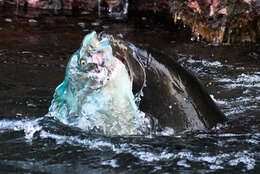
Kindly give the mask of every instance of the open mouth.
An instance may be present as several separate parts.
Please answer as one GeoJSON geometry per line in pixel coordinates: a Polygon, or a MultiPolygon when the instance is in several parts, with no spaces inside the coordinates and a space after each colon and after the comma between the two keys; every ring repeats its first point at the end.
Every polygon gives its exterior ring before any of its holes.
{"type": "Polygon", "coordinates": [[[94,54],[91,58],[90,56],[90,61],[89,59],[88,63],[96,64],[98,66],[102,66],[103,68],[104,64],[104,57],[103,53],[98,53],[94,54]]]}
{"type": "Polygon", "coordinates": [[[89,87],[89,88],[94,89],[98,89],[105,85],[109,79],[109,75],[110,75],[108,67],[105,66],[105,62],[103,53],[97,53],[90,57],[89,56],[88,60],[86,68],[87,74],[87,78],[91,80],[91,84],[89,87]]]}
{"type": "Polygon", "coordinates": [[[83,41],[82,46],[79,52],[80,54],[80,59],[81,57],[80,63],[81,71],[84,72],[84,77],[87,81],[88,85],[88,87],[93,88],[97,88],[97,86],[104,86],[110,78],[115,67],[115,58],[112,53],[112,49],[109,41],[106,37],[98,39],[97,34],[94,32],[85,37],[83,41]]]}
{"type": "Polygon", "coordinates": [[[105,70],[104,69],[109,73],[106,75],[110,76],[114,70],[116,62],[115,59],[115,57],[112,58],[112,64],[109,64],[105,61],[109,61],[105,58],[104,53],[95,53],[93,56],[88,58],[88,61],[87,72],[96,73],[103,73],[101,72],[105,70]]]}
{"type": "Polygon", "coordinates": [[[103,68],[106,68],[105,65],[103,54],[104,53],[97,53],[93,55],[94,56],[88,58],[86,70],[88,72],[96,73],[100,73],[103,68]]]}

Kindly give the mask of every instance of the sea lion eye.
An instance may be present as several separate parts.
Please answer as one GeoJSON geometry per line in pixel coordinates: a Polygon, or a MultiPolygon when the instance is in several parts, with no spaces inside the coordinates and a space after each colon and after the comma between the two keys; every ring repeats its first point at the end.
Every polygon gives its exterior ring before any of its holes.
{"type": "Polygon", "coordinates": [[[84,65],[82,66],[86,65],[86,61],[82,59],[81,61],[80,59],[80,65],[84,65]]]}

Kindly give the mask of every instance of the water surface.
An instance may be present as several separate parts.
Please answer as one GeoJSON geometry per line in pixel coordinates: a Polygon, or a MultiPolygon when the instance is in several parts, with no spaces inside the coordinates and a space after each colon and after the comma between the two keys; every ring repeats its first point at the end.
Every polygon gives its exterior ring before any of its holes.
{"type": "Polygon", "coordinates": [[[84,13],[76,17],[71,16],[68,12],[63,15],[54,15],[50,12],[15,15],[16,9],[0,10],[0,134],[0,171],[4,173],[158,173],[258,173],[260,169],[260,94],[260,49],[259,44],[253,45],[248,44],[240,45],[218,45],[191,41],[191,31],[187,28],[180,29],[173,25],[171,19],[143,15],[130,17],[127,22],[113,20],[106,18],[100,18],[94,14],[84,13]],[[209,131],[188,132],[180,135],[172,135],[170,131],[166,130],[157,135],[134,137],[106,137],[88,134],[79,129],[68,127],[59,123],[51,118],[43,117],[47,112],[56,86],[63,81],[65,69],[68,59],[79,46],[84,35],[93,30],[108,32],[117,35],[121,35],[125,39],[141,47],[152,48],[170,56],[184,67],[196,75],[206,87],[213,99],[228,118],[227,123],[209,131]]]}

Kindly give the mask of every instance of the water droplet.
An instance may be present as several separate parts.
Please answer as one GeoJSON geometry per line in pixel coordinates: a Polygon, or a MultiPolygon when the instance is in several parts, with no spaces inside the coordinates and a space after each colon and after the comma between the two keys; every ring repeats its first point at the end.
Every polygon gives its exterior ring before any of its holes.
{"type": "Polygon", "coordinates": [[[92,22],[91,25],[94,26],[99,26],[100,24],[100,22],[92,22]]]}
{"type": "Polygon", "coordinates": [[[22,116],[22,114],[20,113],[16,113],[16,116],[22,116]]]}
{"type": "Polygon", "coordinates": [[[105,29],[109,29],[110,27],[106,25],[103,25],[102,28],[105,29]]]}
{"type": "Polygon", "coordinates": [[[78,24],[81,28],[85,28],[85,23],[83,22],[79,22],[78,24]]]}
{"type": "Polygon", "coordinates": [[[12,20],[13,19],[8,18],[5,19],[6,22],[10,22],[11,24],[12,20]]]}
{"type": "Polygon", "coordinates": [[[248,55],[252,58],[258,60],[256,59],[260,59],[260,55],[255,52],[250,52],[248,55]]]}
{"type": "Polygon", "coordinates": [[[35,108],[37,107],[38,106],[32,103],[27,103],[27,107],[34,108],[35,108]]]}
{"type": "Polygon", "coordinates": [[[28,22],[31,23],[38,23],[38,21],[34,19],[29,19],[28,22]]]}
{"type": "Polygon", "coordinates": [[[23,51],[20,53],[25,54],[31,54],[33,52],[27,51],[23,51]]]}
{"type": "Polygon", "coordinates": [[[148,19],[145,17],[140,18],[144,21],[148,19]]]}
{"type": "Polygon", "coordinates": [[[119,36],[117,37],[124,38],[124,35],[120,33],[116,35],[119,36]]]}
{"type": "Polygon", "coordinates": [[[83,32],[89,32],[91,30],[88,29],[84,29],[83,32]]]}
{"type": "Polygon", "coordinates": [[[87,15],[91,13],[87,11],[86,11],[82,11],[81,14],[83,15],[87,15]]]}

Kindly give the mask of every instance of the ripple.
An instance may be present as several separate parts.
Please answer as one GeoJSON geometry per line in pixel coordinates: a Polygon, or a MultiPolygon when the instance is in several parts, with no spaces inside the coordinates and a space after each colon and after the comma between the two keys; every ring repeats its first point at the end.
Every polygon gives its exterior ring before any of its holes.
{"type": "Polygon", "coordinates": [[[188,168],[192,166],[188,164],[187,165],[187,160],[181,160],[177,162],[177,165],[182,166],[188,168]]]}
{"type": "Polygon", "coordinates": [[[241,163],[245,165],[246,165],[247,170],[251,170],[254,169],[255,165],[255,159],[253,158],[254,156],[254,154],[250,153],[246,152],[248,151],[244,151],[242,152],[238,152],[234,155],[235,157],[235,159],[233,159],[228,162],[230,164],[228,165],[235,166],[236,166],[240,164],[241,163]]]}
{"type": "MultiPolygon", "coordinates": [[[[86,169],[86,167],[94,164],[100,168],[122,169],[126,165],[130,168],[149,167],[149,171],[161,172],[165,171],[165,166],[169,166],[169,171],[180,170],[197,172],[202,169],[209,169],[212,171],[228,171],[233,167],[237,172],[253,170],[259,163],[259,152],[255,152],[258,146],[260,134],[237,134],[225,132],[223,133],[205,133],[164,136],[161,135],[129,137],[105,137],[97,135],[91,135],[79,130],[62,124],[49,117],[42,117],[35,119],[9,120],[0,120],[0,136],[1,142],[13,142],[9,145],[12,150],[16,146],[21,144],[21,138],[13,138],[14,131],[22,131],[25,143],[27,147],[15,150],[15,154],[25,155],[26,160],[32,160],[37,164],[40,171],[56,171],[56,167],[46,168],[46,164],[53,163],[63,171],[69,167],[75,167],[75,164],[71,162],[76,160],[83,164],[81,169],[86,169]],[[36,153],[43,153],[48,157],[46,161],[42,160],[41,156],[33,155],[36,153]]],[[[27,162],[16,161],[14,154],[9,154],[9,159],[0,163],[13,166],[27,165],[26,169],[31,169],[36,165],[31,165],[27,162]]],[[[0,150],[0,156],[5,155],[0,150]]]]}
{"type": "Polygon", "coordinates": [[[166,160],[168,160],[172,158],[173,156],[174,158],[174,154],[166,152],[167,151],[164,151],[160,153],[156,153],[150,152],[141,151],[139,152],[134,152],[133,155],[134,155],[140,159],[144,161],[151,162],[166,160]]]}
{"type": "Polygon", "coordinates": [[[223,67],[224,66],[221,62],[217,61],[209,62],[211,61],[203,60],[197,60],[190,58],[186,61],[191,64],[198,63],[200,63],[205,66],[208,67],[223,67]]]}
{"type": "Polygon", "coordinates": [[[22,119],[24,120],[11,121],[13,120],[0,120],[0,130],[2,133],[8,131],[8,130],[19,131],[24,131],[25,135],[24,139],[25,138],[28,142],[31,142],[33,137],[36,132],[41,130],[42,128],[42,127],[38,125],[38,119],[32,120],[22,119]]]}
{"type": "Polygon", "coordinates": [[[210,96],[214,102],[215,102],[220,105],[227,105],[230,103],[228,101],[224,100],[216,99],[214,95],[212,93],[210,96]]]}
{"type": "Polygon", "coordinates": [[[5,22],[11,23],[13,20],[10,18],[5,18],[5,22]]]}
{"type": "Polygon", "coordinates": [[[116,168],[121,167],[117,164],[117,160],[113,159],[111,160],[109,160],[101,162],[101,165],[108,165],[112,167],[112,168],[116,168]]]}
{"type": "Polygon", "coordinates": [[[86,26],[85,22],[79,22],[78,24],[81,28],[85,28],[86,26]]]}
{"type": "Polygon", "coordinates": [[[92,22],[91,25],[94,26],[100,26],[100,22],[92,22]]]}
{"type": "Polygon", "coordinates": [[[38,23],[38,21],[34,19],[29,19],[28,22],[31,23],[38,23]]]}

